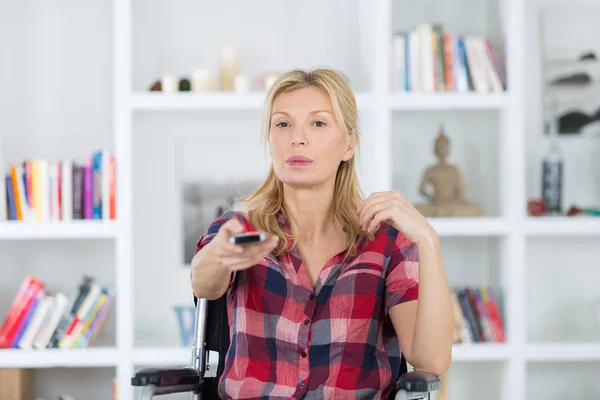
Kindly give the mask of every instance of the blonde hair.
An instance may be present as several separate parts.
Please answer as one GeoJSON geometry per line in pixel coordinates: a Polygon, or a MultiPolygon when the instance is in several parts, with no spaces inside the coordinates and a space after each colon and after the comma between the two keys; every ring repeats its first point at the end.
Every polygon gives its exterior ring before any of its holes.
{"type": "MultiPolygon", "coordinates": [[[[272,108],[275,99],[281,93],[308,87],[315,87],[323,90],[330,96],[335,117],[341,129],[349,135],[356,135],[357,147],[359,138],[358,123],[358,115],[355,97],[348,83],[340,73],[330,69],[317,69],[312,71],[292,70],[279,77],[268,92],[265,104],[262,133],[264,144],[268,142],[270,132],[272,108]]],[[[256,229],[279,237],[279,242],[273,253],[277,255],[297,247],[297,228],[292,216],[285,208],[282,182],[277,178],[272,164],[266,179],[258,189],[243,199],[243,214],[256,229]],[[282,208],[291,226],[291,238],[286,234],[279,223],[277,215],[282,208]]],[[[340,163],[336,176],[332,210],[333,218],[344,226],[347,234],[347,254],[355,254],[355,244],[357,236],[362,233],[357,209],[363,198],[355,169],[356,152],[349,160],[340,163]]]]}

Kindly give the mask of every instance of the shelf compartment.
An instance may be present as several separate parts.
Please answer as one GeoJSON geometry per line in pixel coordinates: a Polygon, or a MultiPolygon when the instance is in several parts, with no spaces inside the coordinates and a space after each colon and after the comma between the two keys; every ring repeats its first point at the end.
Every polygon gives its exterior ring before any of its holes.
{"type": "MultiPolygon", "coordinates": [[[[391,141],[388,152],[391,166],[391,187],[401,191],[409,202],[416,206],[429,203],[428,199],[420,193],[420,189],[428,169],[438,165],[439,159],[436,153],[436,143],[442,132],[447,139],[446,164],[456,166],[460,175],[464,200],[468,203],[478,205],[481,210],[479,216],[470,216],[471,212],[462,213],[470,218],[495,217],[502,217],[502,159],[498,151],[503,134],[500,128],[501,113],[496,110],[424,110],[420,111],[397,111],[392,114],[391,141]]],[[[435,194],[434,186],[430,184],[424,189],[431,195],[435,194]]],[[[453,190],[459,190],[458,186],[453,190]]]]}
{"type": "Polygon", "coordinates": [[[528,289],[524,301],[526,305],[527,340],[531,343],[582,343],[595,342],[600,336],[600,320],[597,316],[600,306],[600,299],[598,299],[598,281],[594,278],[597,271],[597,264],[598,237],[557,237],[527,237],[526,258],[528,289]]]}

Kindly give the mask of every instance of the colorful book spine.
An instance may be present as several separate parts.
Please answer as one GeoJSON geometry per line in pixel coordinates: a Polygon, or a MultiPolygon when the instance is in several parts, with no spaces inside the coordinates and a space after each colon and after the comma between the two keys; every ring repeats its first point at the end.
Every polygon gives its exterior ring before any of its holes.
{"type": "MultiPolygon", "coordinates": [[[[76,162],[70,159],[55,160],[33,159],[11,164],[6,166],[2,165],[2,193],[0,193],[1,203],[6,205],[0,209],[0,220],[31,221],[109,220],[116,220],[116,172],[114,155],[108,151],[102,150],[85,157],[82,162],[76,162]]],[[[0,153],[0,163],[3,157],[0,153]]]]}

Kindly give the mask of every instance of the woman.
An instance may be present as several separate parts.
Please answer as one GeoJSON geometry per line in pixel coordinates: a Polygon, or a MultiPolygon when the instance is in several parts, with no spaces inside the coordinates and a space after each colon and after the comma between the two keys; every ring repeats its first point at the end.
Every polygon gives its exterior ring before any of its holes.
{"type": "Polygon", "coordinates": [[[424,217],[397,191],[374,193],[365,200],[361,198],[355,167],[355,156],[359,141],[356,101],[350,87],[341,75],[332,70],[320,69],[309,72],[292,71],[280,77],[267,94],[263,131],[270,153],[272,165],[264,184],[246,199],[244,212],[228,211],[212,223],[200,239],[192,263],[191,282],[195,297],[215,299],[227,293],[231,342],[219,388],[222,398],[326,398],[387,399],[398,376],[401,354],[415,368],[441,375],[450,365],[453,324],[450,291],[446,281],[437,234],[424,217]],[[246,246],[229,244],[229,236],[246,231],[264,231],[270,238],[263,243],[246,246]]]}

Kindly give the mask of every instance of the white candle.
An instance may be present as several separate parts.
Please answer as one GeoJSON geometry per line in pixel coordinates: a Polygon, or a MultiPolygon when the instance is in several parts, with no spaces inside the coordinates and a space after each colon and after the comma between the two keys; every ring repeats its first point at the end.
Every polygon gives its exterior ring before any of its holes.
{"type": "Polygon", "coordinates": [[[179,90],[179,78],[176,76],[168,74],[167,74],[162,77],[161,81],[162,91],[167,93],[178,92],[179,90]]]}
{"type": "Polygon", "coordinates": [[[214,90],[215,79],[213,75],[208,70],[204,69],[195,69],[192,79],[192,91],[197,92],[206,92],[214,90]]]}

